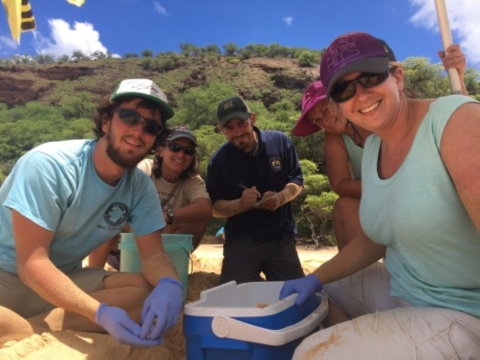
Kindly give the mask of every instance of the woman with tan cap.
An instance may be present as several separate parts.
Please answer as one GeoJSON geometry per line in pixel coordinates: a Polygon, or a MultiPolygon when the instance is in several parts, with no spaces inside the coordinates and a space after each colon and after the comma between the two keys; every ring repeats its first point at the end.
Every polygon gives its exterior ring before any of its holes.
{"type": "Polygon", "coordinates": [[[480,156],[480,104],[471,98],[461,95],[444,96],[438,99],[409,99],[404,92],[403,68],[389,66],[385,51],[371,35],[364,33],[350,33],[338,37],[327,49],[321,63],[321,79],[329,95],[353,123],[374,133],[366,140],[362,168],[362,196],[360,218],[364,233],[353,238],[344,249],[305,278],[285,282],[279,298],[298,292],[297,303],[313,293],[324,289],[334,309],[343,311],[343,318],[331,319],[338,324],[307,337],[296,350],[293,359],[321,358],[326,359],[429,359],[476,358],[480,352],[480,222],[480,174],[478,163],[480,156]],[[384,256],[384,263],[376,262],[384,256]]]}
{"type": "MultiPolygon", "coordinates": [[[[293,135],[301,137],[308,136],[322,129],[325,129],[325,149],[326,173],[333,191],[340,196],[335,203],[333,213],[333,226],[338,249],[341,250],[358,232],[362,231],[358,215],[361,195],[361,163],[365,140],[372,132],[354,124],[346,118],[337,104],[327,98],[326,90],[321,81],[315,81],[308,86],[302,98],[302,112],[300,116],[292,130],[293,135]]],[[[459,46],[454,44],[445,51],[439,51],[439,56],[443,62],[445,69],[456,68],[461,80],[462,91],[464,95],[468,95],[463,78],[466,66],[465,58],[459,46]]],[[[385,41],[377,38],[379,42],[384,48],[391,66],[403,66],[397,60],[393,51],[385,41]]],[[[406,89],[408,95],[414,98],[414,92],[410,89],[406,89]]]]}
{"type": "MultiPolygon", "coordinates": [[[[194,250],[199,246],[207,227],[207,221],[212,215],[212,205],[204,181],[198,173],[198,163],[196,151],[197,143],[195,135],[186,126],[179,126],[172,129],[169,136],[158,148],[153,159],[144,159],[136,166],[150,176],[155,186],[162,207],[163,215],[166,225],[162,230],[162,234],[193,234],[192,243],[194,250]]],[[[120,270],[120,251],[117,246],[121,237],[117,236],[94,251],[89,255],[89,267],[103,267],[106,262],[115,269],[120,270]]]]}
{"type": "Polygon", "coordinates": [[[184,126],[177,126],[172,131],[165,144],[160,146],[153,160],[145,159],[137,166],[149,175],[154,183],[162,206],[164,218],[167,224],[161,233],[174,234],[193,234],[193,248],[195,249],[199,246],[207,227],[207,221],[212,215],[212,204],[204,182],[198,172],[197,141],[194,133],[184,126]]]}

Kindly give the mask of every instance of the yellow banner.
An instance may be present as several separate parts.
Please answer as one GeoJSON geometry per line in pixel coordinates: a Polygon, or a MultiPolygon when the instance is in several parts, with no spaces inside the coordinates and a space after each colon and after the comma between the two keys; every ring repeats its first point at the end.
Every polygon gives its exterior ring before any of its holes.
{"type": "Polygon", "coordinates": [[[85,0],[67,0],[68,3],[75,5],[79,7],[80,7],[84,4],[85,0]]]}

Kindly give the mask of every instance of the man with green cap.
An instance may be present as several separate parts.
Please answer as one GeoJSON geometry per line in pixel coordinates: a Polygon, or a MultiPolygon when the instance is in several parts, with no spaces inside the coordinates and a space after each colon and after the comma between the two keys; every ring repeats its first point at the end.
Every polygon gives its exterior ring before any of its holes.
{"type": "Polygon", "coordinates": [[[99,330],[95,323],[111,334],[118,342],[136,346],[154,346],[161,343],[165,332],[177,322],[182,306],[182,285],[162,246],[160,231],[165,225],[155,188],[147,175],[135,167],[145,156],[154,152],[162,139],[168,135],[164,125],[174,114],[164,93],[153,81],[146,79],[128,79],[121,82],[112,95],[98,106],[93,117],[96,140],[73,140],[47,143],[34,148],[21,157],[0,189],[0,320],[0,343],[27,336],[41,324],[53,330],[68,328],[76,330],[99,330]],[[126,223],[132,228],[143,264],[142,274],[112,273],[99,268],[82,268],[82,260],[94,249],[121,231],[126,223]],[[140,317],[141,325],[129,317],[127,311],[140,317]]]}

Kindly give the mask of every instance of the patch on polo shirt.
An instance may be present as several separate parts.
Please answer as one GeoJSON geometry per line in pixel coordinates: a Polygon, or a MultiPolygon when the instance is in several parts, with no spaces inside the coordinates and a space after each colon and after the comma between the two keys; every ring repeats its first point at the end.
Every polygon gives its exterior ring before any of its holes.
{"type": "Polygon", "coordinates": [[[282,168],[281,160],[280,157],[274,157],[269,160],[272,170],[276,172],[280,171],[282,168]]]}

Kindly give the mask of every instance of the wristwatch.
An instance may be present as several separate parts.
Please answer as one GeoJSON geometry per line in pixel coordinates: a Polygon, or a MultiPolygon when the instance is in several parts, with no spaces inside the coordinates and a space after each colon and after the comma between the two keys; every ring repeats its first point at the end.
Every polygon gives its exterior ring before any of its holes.
{"type": "Polygon", "coordinates": [[[173,209],[168,209],[167,211],[166,209],[167,220],[167,224],[169,225],[173,223],[174,219],[175,216],[174,211],[173,209]]]}

